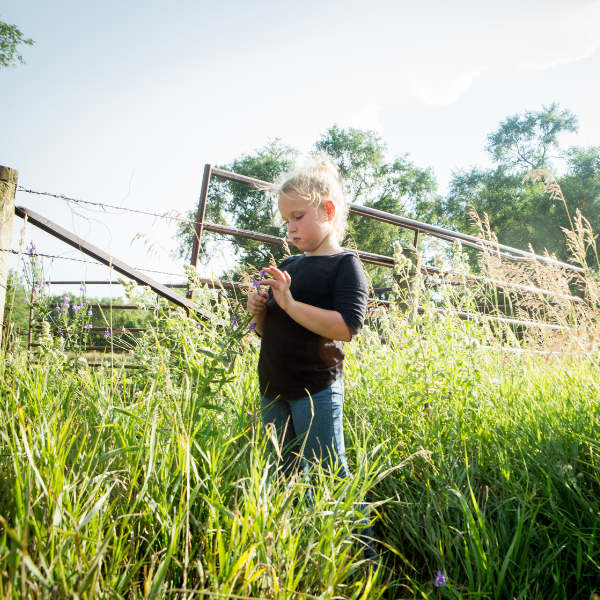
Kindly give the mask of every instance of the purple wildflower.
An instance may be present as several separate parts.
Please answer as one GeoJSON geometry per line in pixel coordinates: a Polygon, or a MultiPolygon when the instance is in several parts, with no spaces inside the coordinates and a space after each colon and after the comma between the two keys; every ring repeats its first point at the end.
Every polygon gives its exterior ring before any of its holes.
{"type": "Polygon", "coordinates": [[[435,587],[445,587],[446,585],[446,575],[444,571],[438,571],[436,578],[434,583],[435,587]]]}
{"type": "Polygon", "coordinates": [[[92,310],[90,310],[87,312],[87,316],[92,316],[93,312],[92,314],[92,310]]]}
{"type": "Polygon", "coordinates": [[[108,330],[106,330],[104,334],[104,338],[107,339],[109,338],[109,334],[110,335],[108,330]]]}
{"type": "Polygon", "coordinates": [[[122,333],[126,333],[128,331],[123,327],[122,326],[121,331],[122,333]]]}
{"type": "Polygon", "coordinates": [[[259,273],[259,277],[262,277],[260,278],[264,277],[265,274],[263,269],[261,269],[259,273]]]}
{"type": "Polygon", "coordinates": [[[259,282],[255,280],[252,285],[256,288],[257,286],[258,288],[260,284],[259,282]]]}
{"type": "Polygon", "coordinates": [[[90,329],[92,328],[92,324],[88,324],[84,326],[84,329],[90,329]]]}
{"type": "Polygon", "coordinates": [[[248,325],[249,330],[255,330],[256,328],[256,323],[253,322],[248,325]]]}
{"type": "Polygon", "coordinates": [[[50,287],[51,284],[50,281],[48,281],[44,284],[49,287],[50,287]]]}
{"type": "Polygon", "coordinates": [[[232,322],[233,326],[236,327],[238,326],[238,320],[236,316],[234,316],[232,322]]]}
{"type": "Polygon", "coordinates": [[[80,305],[76,305],[74,304],[73,303],[72,308],[74,311],[78,311],[81,307],[80,305]]]}

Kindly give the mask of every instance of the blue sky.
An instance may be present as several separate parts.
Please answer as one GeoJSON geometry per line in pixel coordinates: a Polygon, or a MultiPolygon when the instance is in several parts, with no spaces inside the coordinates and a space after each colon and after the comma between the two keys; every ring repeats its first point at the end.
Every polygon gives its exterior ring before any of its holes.
{"type": "MultiPolygon", "coordinates": [[[[483,149],[487,136],[505,116],[557,102],[580,117],[580,135],[564,139],[564,144],[600,145],[600,1],[511,0],[500,2],[430,0],[426,2],[393,1],[222,2],[113,0],[101,2],[21,0],[3,3],[0,20],[16,24],[36,45],[22,49],[27,65],[0,70],[0,110],[4,118],[0,148],[0,164],[18,169],[22,186],[77,198],[158,212],[185,211],[197,203],[204,163],[225,163],[278,137],[304,152],[332,124],[378,130],[392,155],[408,153],[418,166],[433,168],[443,192],[453,170],[489,164],[483,149]]],[[[135,266],[181,274],[181,262],[172,260],[174,226],[139,217],[98,214],[78,208],[76,214],[62,201],[20,193],[16,202],[37,211],[135,266]]],[[[54,279],[107,279],[106,269],[55,260],[50,270],[54,279]]],[[[30,226],[26,234],[43,253],[81,256],[30,226]]],[[[14,248],[22,222],[16,219],[14,248]]]]}

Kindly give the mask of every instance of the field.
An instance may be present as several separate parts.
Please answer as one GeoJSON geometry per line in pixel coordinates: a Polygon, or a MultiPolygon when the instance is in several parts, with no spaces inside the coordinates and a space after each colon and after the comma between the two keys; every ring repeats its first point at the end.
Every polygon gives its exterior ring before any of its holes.
{"type": "Polygon", "coordinates": [[[241,315],[238,327],[230,326],[226,299],[211,298],[222,323],[198,324],[173,311],[142,337],[131,359],[144,367],[138,371],[87,367],[84,360],[69,361],[49,342],[33,355],[18,350],[3,358],[0,374],[2,413],[0,423],[0,596],[8,598],[371,598],[590,598],[600,587],[600,546],[597,538],[600,486],[599,369],[591,353],[537,354],[519,351],[511,333],[429,312],[412,323],[396,310],[382,316],[347,346],[345,432],[353,480],[343,481],[315,467],[310,481],[282,480],[258,414],[256,364],[259,342],[247,329],[241,315]],[[381,555],[379,567],[363,560],[358,538],[365,525],[364,500],[381,555]],[[313,488],[314,506],[303,501],[308,486],[313,488]],[[381,345],[376,328],[388,337],[381,345]]]}

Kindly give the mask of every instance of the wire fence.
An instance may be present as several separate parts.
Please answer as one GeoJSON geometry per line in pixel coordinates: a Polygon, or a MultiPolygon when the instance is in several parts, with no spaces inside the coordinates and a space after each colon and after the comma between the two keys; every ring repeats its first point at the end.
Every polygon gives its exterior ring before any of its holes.
{"type": "MultiPolygon", "coordinates": [[[[206,165],[197,213],[196,220],[184,217],[181,212],[173,210],[161,213],[68,197],[64,195],[37,191],[18,185],[18,191],[58,199],[70,204],[79,204],[99,208],[107,214],[122,214],[129,213],[151,217],[169,222],[184,223],[194,227],[195,236],[192,251],[191,265],[196,268],[203,230],[226,236],[234,236],[277,245],[287,245],[290,241],[279,237],[208,222],[204,218],[211,176],[266,189],[270,187],[269,183],[206,165]]],[[[0,251],[31,258],[38,257],[76,262],[91,265],[105,264],[112,268],[119,262],[119,272],[142,284],[149,284],[160,295],[188,310],[193,310],[193,292],[187,283],[163,285],[140,276],[138,271],[188,279],[187,275],[143,268],[133,268],[111,257],[58,226],[27,209],[15,208],[16,213],[96,260],[92,261],[78,258],[34,252],[25,252],[12,249],[0,249],[0,251]],[[172,292],[165,292],[166,288],[187,290],[185,298],[172,292]]],[[[414,251],[420,234],[430,235],[447,242],[459,241],[466,247],[517,262],[541,262],[580,274],[584,271],[579,267],[493,242],[358,205],[350,205],[350,212],[360,216],[395,225],[415,232],[414,251]]],[[[443,271],[431,265],[421,265],[409,275],[443,276],[443,282],[428,282],[428,287],[461,285],[467,280],[486,286],[515,290],[534,295],[556,297],[576,303],[585,303],[583,298],[513,281],[505,281],[463,272],[443,271]]],[[[485,302],[474,311],[480,315],[458,310],[437,309],[440,314],[451,312],[458,318],[468,320],[476,319],[517,328],[532,327],[551,330],[563,330],[562,326],[537,320],[517,319],[504,316],[486,314],[488,308],[485,302]]],[[[396,266],[394,258],[362,251],[354,251],[364,263],[391,268],[396,266]]],[[[249,285],[245,283],[199,277],[198,282],[209,287],[230,290],[247,290],[249,285]]],[[[33,341],[33,334],[41,329],[33,325],[34,307],[33,299],[30,305],[30,317],[29,328],[16,331],[17,335],[27,335],[29,349],[40,345],[33,341]]],[[[82,281],[56,280],[49,283],[64,285],[120,285],[121,282],[110,279],[82,281]]],[[[393,291],[392,286],[373,289],[375,297],[370,300],[373,306],[388,306],[390,302],[376,297],[393,291]]],[[[137,310],[138,305],[96,304],[92,307],[101,310],[137,310]]],[[[510,303],[503,305],[496,303],[495,310],[506,309],[514,311],[515,305],[510,303]]],[[[113,332],[113,328],[89,327],[90,332],[113,332]]],[[[94,351],[107,350],[105,346],[89,345],[85,350],[94,351]]],[[[144,333],[147,328],[127,328],[127,333],[144,333]]],[[[426,312],[422,306],[414,305],[416,314],[426,312]]],[[[210,315],[201,313],[201,317],[211,319],[210,315]]],[[[407,281],[407,288],[411,288],[411,282],[407,281]]]]}

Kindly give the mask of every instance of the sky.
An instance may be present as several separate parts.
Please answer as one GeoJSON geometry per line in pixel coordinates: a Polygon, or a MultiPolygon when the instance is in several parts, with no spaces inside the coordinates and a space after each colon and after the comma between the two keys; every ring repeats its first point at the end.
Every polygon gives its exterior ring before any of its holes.
{"type": "MultiPolygon", "coordinates": [[[[307,154],[314,142],[333,124],[377,131],[387,145],[390,158],[408,153],[418,167],[432,167],[443,194],[454,171],[475,166],[492,166],[485,151],[486,137],[506,116],[556,103],[578,115],[580,130],[563,138],[563,145],[600,145],[600,0],[547,0],[463,1],[307,0],[303,2],[222,0],[218,3],[188,0],[106,0],[94,3],[71,0],[5,0],[0,7],[0,20],[17,26],[35,45],[21,48],[26,64],[0,71],[0,114],[4,115],[0,139],[0,164],[19,170],[19,184],[29,189],[151,212],[186,211],[196,206],[205,163],[224,164],[277,138],[307,154]]],[[[183,261],[173,258],[175,225],[132,213],[114,214],[48,197],[19,192],[15,202],[39,213],[136,268],[183,274],[183,261]]],[[[63,260],[45,261],[49,277],[55,280],[108,279],[108,268],[63,260]]],[[[76,258],[85,257],[29,224],[25,233],[26,242],[34,241],[39,252],[76,258]]],[[[233,264],[226,252],[221,260],[201,269],[204,276],[233,264]]],[[[12,248],[19,247],[22,221],[16,217],[12,248]]],[[[97,287],[89,295],[121,294],[119,288],[97,287]]],[[[182,277],[153,274],[162,283],[181,281],[182,277]]],[[[53,294],[78,288],[54,286],[53,294]]]]}

